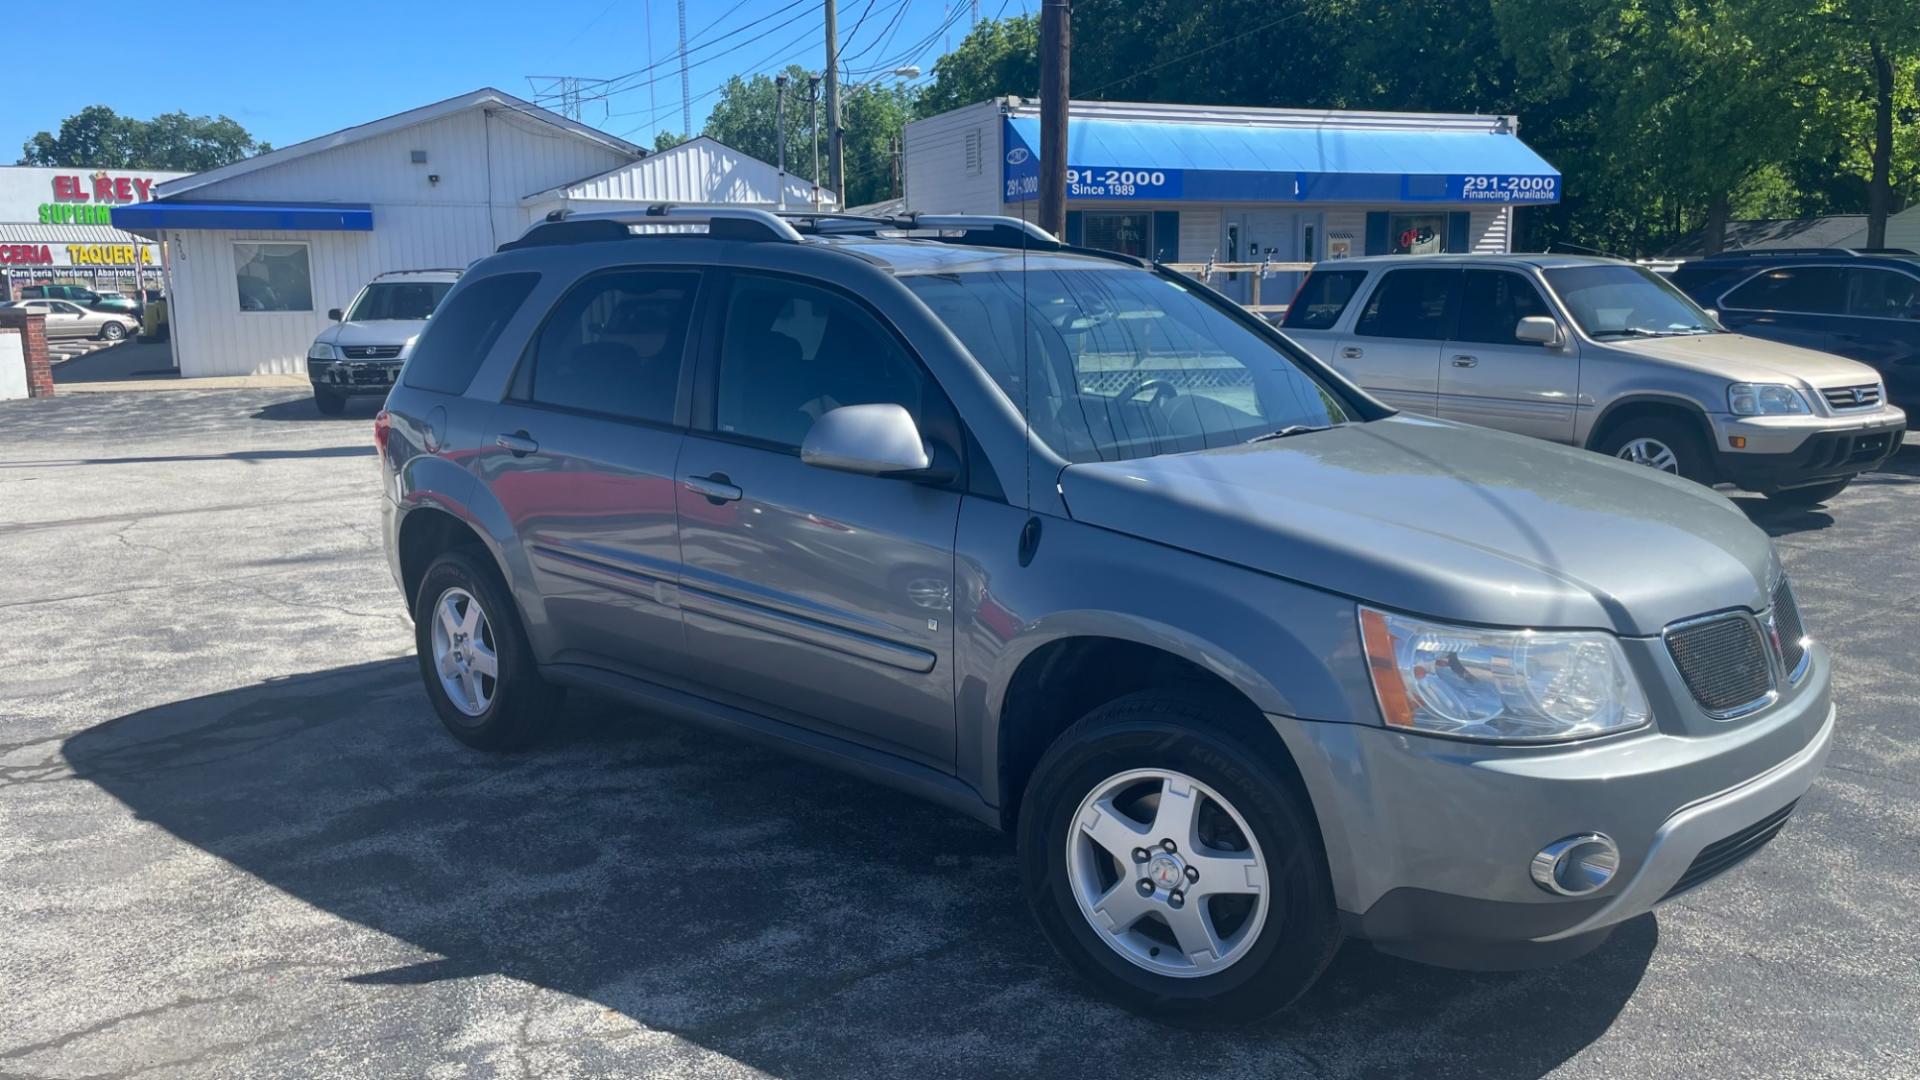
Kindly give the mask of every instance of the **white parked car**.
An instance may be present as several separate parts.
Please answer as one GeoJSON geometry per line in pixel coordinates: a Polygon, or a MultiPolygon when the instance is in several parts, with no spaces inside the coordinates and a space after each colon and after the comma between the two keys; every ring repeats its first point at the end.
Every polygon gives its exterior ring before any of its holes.
{"type": "Polygon", "coordinates": [[[308,351],[307,366],[317,408],[329,416],[342,412],[349,397],[356,395],[385,395],[395,381],[411,345],[460,276],[460,270],[434,269],[382,273],[362,288],[345,310],[334,308],[327,313],[334,324],[321,331],[308,351]]]}

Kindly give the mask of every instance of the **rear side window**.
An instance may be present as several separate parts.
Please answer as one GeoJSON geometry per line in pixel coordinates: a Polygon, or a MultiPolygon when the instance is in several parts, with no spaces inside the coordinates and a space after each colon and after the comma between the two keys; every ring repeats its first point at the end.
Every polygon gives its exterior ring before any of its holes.
{"type": "Polygon", "coordinates": [[[558,303],[535,340],[527,396],[533,403],[654,423],[672,423],[687,335],[700,276],[694,272],[624,270],[597,275],[573,287],[558,303]]]}
{"type": "Polygon", "coordinates": [[[1781,267],[1764,272],[1728,294],[1722,302],[1728,308],[1820,314],[1843,314],[1846,308],[1848,270],[1837,267],[1781,267]]]}
{"type": "Polygon", "coordinates": [[[1521,345],[1538,348],[1545,347],[1538,342],[1520,342],[1514,333],[1521,318],[1551,315],[1538,290],[1525,276],[1511,272],[1467,269],[1464,276],[1456,340],[1466,342],[1521,345]]]}
{"type": "Polygon", "coordinates": [[[1450,330],[1452,309],[1461,274],[1457,269],[1406,269],[1388,272],[1368,301],[1356,324],[1356,334],[1377,337],[1432,340],[1443,340],[1450,330]]]}
{"type": "Polygon", "coordinates": [[[1887,318],[1909,318],[1913,312],[1916,301],[1920,299],[1920,279],[1891,270],[1864,268],[1851,271],[1852,285],[1849,295],[1849,315],[1887,318]]]}
{"type": "Polygon", "coordinates": [[[1330,328],[1336,323],[1367,275],[1364,271],[1336,271],[1316,270],[1309,275],[1291,304],[1282,323],[1283,327],[1314,330],[1330,328]]]}
{"type": "Polygon", "coordinates": [[[463,394],[497,339],[537,283],[539,275],[531,273],[502,274],[474,281],[458,292],[433,316],[406,364],[403,381],[408,387],[448,394],[463,394]]]}

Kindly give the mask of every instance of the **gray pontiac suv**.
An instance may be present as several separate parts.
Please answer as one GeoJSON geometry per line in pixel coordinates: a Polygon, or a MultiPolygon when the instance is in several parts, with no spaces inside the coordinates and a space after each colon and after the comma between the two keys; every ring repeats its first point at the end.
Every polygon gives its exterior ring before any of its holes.
{"type": "Polygon", "coordinates": [[[377,421],[390,566],[413,613],[426,691],[452,735],[479,748],[521,747],[549,725],[562,688],[586,687],[723,728],[921,795],[1015,834],[1026,899],[1061,956],[1099,990],[1148,1015],[1234,1022],[1280,1009],[1311,985],[1347,934],[1409,958],[1489,969],[1578,956],[1627,920],[1748,858],[1780,830],[1825,760],[1834,723],[1828,654],[1806,634],[1768,537],[1711,489],[1621,461],[1387,407],[1200,283],[1126,257],[1068,247],[1015,219],[925,216],[877,219],[661,209],[550,219],[470,269],[428,326],[377,421]]]}

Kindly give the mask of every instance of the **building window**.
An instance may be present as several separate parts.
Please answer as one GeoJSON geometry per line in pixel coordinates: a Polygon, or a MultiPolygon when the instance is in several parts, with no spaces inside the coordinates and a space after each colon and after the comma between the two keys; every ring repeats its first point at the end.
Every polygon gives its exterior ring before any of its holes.
{"type": "Polygon", "coordinates": [[[1152,214],[1143,212],[1129,213],[1085,212],[1083,219],[1083,246],[1145,258],[1152,256],[1152,214]]]}
{"type": "Polygon", "coordinates": [[[1446,213],[1395,213],[1390,215],[1388,236],[1391,254],[1431,254],[1446,252],[1447,217],[1446,213]]]}
{"type": "Polygon", "coordinates": [[[300,312],[313,310],[309,254],[307,245],[300,243],[270,242],[237,242],[233,244],[239,305],[242,312],[300,312]]]}

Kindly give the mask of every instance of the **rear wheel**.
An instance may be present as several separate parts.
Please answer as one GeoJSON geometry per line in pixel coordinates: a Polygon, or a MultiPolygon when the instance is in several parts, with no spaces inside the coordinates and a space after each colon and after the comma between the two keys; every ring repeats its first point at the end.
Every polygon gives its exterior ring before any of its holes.
{"type": "Polygon", "coordinates": [[[465,549],[443,554],[427,568],[415,601],[416,648],[427,693],[448,731],[467,745],[490,750],[518,749],[532,742],[550,710],[558,703],[558,694],[538,675],[512,600],[492,568],[465,549]]]}
{"type": "Polygon", "coordinates": [[[103,340],[110,342],[118,342],[125,338],[127,332],[125,326],[117,322],[108,322],[102,326],[100,335],[103,340]]]}
{"type": "Polygon", "coordinates": [[[1705,484],[1713,483],[1713,471],[1705,442],[1685,421],[1662,416],[1650,416],[1625,420],[1610,430],[1597,448],[1601,452],[1620,459],[1705,484]]]}
{"type": "Polygon", "coordinates": [[[1788,489],[1770,493],[1768,497],[1770,501],[1789,506],[1812,506],[1827,502],[1842,492],[1851,482],[1851,478],[1824,484],[1788,489]]]}
{"type": "Polygon", "coordinates": [[[338,393],[315,386],[313,393],[314,402],[319,412],[325,415],[340,415],[345,411],[347,397],[338,393]]]}
{"type": "Polygon", "coordinates": [[[1151,690],[1121,698],[1090,713],[1060,737],[1039,764],[1025,794],[1019,827],[1022,871],[1030,903],[1052,945],[1095,989],[1131,1010],[1165,1019],[1229,1023],[1251,1020],[1282,1009],[1315,982],[1342,940],[1316,824],[1296,781],[1232,735],[1228,709],[1185,695],[1151,690]]]}

